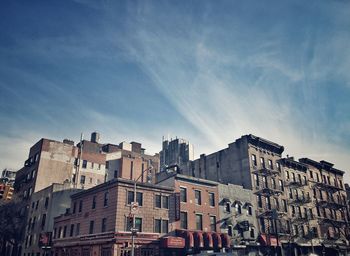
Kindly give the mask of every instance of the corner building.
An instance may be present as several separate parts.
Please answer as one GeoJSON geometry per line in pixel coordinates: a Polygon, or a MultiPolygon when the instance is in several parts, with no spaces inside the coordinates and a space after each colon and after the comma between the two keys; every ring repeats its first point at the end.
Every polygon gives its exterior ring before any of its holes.
{"type": "MultiPolygon", "coordinates": [[[[54,233],[53,237],[54,255],[61,256],[66,255],[77,256],[100,255],[106,256],[113,255],[130,255],[131,251],[131,233],[130,231],[132,220],[130,213],[130,205],[133,200],[133,181],[118,178],[97,186],[88,190],[73,195],[70,209],[67,213],[55,218],[54,223],[54,233]]],[[[159,238],[168,232],[170,227],[169,218],[170,198],[173,193],[173,189],[171,188],[145,183],[137,183],[137,192],[136,197],[139,205],[139,209],[135,216],[135,221],[137,232],[135,239],[136,255],[159,255],[159,238]],[[160,198],[160,205],[155,201],[160,198]]]]}

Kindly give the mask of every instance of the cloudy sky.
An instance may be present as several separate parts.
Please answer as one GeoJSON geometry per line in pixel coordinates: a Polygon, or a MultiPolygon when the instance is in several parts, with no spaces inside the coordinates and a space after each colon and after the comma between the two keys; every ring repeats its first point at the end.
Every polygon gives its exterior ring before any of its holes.
{"type": "Polygon", "coordinates": [[[337,168],[350,171],[350,3],[346,1],[248,1],[115,1],[101,0],[51,1],[3,0],[0,5],[0,168],[20,168],[27,156],[29,147],[43,137],[59,140],[69,138],[77,141],[82,131],[88,138],[91,131],[100,131],[103,142],[140,141],[150,154],[160,150],[162,136],[186,138],[194,144],[196,156],[221,149],[244,134],[252,133],[286,146],[285,154],[333,162],[337,168]]]}

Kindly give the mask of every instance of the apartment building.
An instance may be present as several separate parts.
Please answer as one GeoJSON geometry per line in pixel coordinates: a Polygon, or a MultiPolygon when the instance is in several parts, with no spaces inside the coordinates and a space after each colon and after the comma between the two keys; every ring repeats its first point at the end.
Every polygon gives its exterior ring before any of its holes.
{"type": "Polygon", "coordinates": [[[325,161],[317,161],[307,158],[303,158],[298,161],[308,166],[308,177],[312,191],[312,195],[313,215],[315,219],[314,225],[319,227],[313,229],[312,235],[319,239],[316,244],[321,247],[327,253],[334,253],[336,250],[345,253],[347,244],[348,244],[347,240],[349,237],[349,222],[346,205],[347,199],[345,187],[343,180],[344,171],[334,168],[332,163],[325,161]]]}
{"type": "Polygon", "coordinates": [[[160,158],[161,170],[168,166],[174,165],[178,165],[181,169],[189,168],[190,164],[190,162],[194,160],[194,152],[193,145],[189,142],[186,140],[178,138],[174,139],[166,140],[165,141],[163,136],[162,149],[159,154],[160,158]]]}
{"type": "MultiPolygon", "coordinates": [[[[134,199],[134,182],[128,179],[117,178],[105,183],[79,193],[72,195],[72,199],[70,209],[67,213],[55,218],[53,239],[55,255],[59,256],[64,255],[101,255],[105,256],[112,255],[130,255],[132,240],[132,234],[131,230],[132,224],[131,205],[134,199]]],[[[159,255],[159,238],[167,234],[172,227],[169,220],[170,202],[170,198],[173,193],[173,188],[166,187],[149,183],[137,183],[136,199],[139,205],[138,210],[135,214],[135,226],[137,230],[137,235],[135,238],[136,255],[159,255]]]]}
{"type": "Polygon", "coordinates": [[[68,183],[62,184],[57,184],[55,183],[50,186],[32,194],[29,204],[28,215],[26,220],[25,239],[22,248],[22,256],[29,256],[33,255],[38,256],[43,256],[47,254],[51,251],[51,240],[53,228],[53,221],[55,216],[65,213],[66,209],[69,208],[71,201],[69,196],[82,190],[80,189],[72,188],[72,184],[68,183]]]}
{"type": "MultiPolygon", "coordinates": [[[[226,233],[221,233],[219,222],[220,217],[219,212],[219,202],[218,183],[211,181],[184,175],[180,174],[176,172],[177,168],[161,172],[157,174],[157,183],[167,187],[171,187],[175,189],[175,195],[174,200],[175,209],[170,212],[170,219],[172,222],[172,228],[169,233],[170,236],[181,237],[185,238],[185,246],[179,255],[184,255],[203,252],[204,251],[221,251],[230,247],[230,239],[226,233]]],[[[178,251],[168,248],[167,253],[179,253],[178,251]]]]}
{"type": "Polygon", "coordinates": [[[220,216],[219,224],[222,233],[226,233],[229,235],[233,249],[237,251],[237,253],[257,253],[257,244],[256,240],[258,235],[258,226],[256,216],[256,210],[254,207],[256,204],[256,196],[251,192],[253,190],[245,189],[241,186],[232,184],[218,184],[219,200],[219,218],[220,216]]]}

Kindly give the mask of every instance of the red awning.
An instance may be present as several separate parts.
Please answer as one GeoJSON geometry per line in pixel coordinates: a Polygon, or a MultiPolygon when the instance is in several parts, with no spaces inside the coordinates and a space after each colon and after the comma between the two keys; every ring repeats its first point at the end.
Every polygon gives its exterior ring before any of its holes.
{"type": "Polygon", "coordinates": [[[194,238],[192,232],[186,231],[182,231],[184,232],[181,232],[179,236],[180,236],[185,239],[185,247],[188,248],[193,248],[194,246],[194,238]]]}
{"type": "Polygon", "coordinates": [[[203,233],[204,244],[204,248],[210,249],[213,248],[213,240],[212,235],[213,234],[209,233],[205,232],[207,233],[203,233]]]}
{"type": "Polygon", "coordinates": [[[230,239],[228,235],[226,234],[220,234],[220,235],[222,242],[222,247],[227,248],[231,247],[230,246],[230,239]]]}
{"type": "Polygon", "coordinates": [[[200,232],[194,232],[193,234],[194,242],[194,246],[197,248],[202,248],[204,247],[203,234],[200,232]]]}
{"type": "Polygon", "coordinates": [[[217,233],[212,233],[213,245],[214,248],[217,249],[221,249],[222,247],[222,241],[220,235],[217,233]]]}

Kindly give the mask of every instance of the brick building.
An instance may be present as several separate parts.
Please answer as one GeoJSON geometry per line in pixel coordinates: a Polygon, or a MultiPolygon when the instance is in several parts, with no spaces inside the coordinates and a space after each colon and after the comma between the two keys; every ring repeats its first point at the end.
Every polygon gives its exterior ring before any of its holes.
{"type": "Polygon", "coordinates": [[[157,183],[167,187],[171,187],[175,189],[175,208],[170,217],[172,227],[169,231],[169,236],[179,236],[185,238],[185,247],[181,255],[189,253],[198,253],[202,251],[219,251],[230,246],[230,242],[227,234],[221,233],[220,230],[219,219],[220,219],[218,203],[219,203],[218,183],[211,181],[184,175],[180,174],[173,170],[169,171],[164,171],[157,174],[157,183]]]}
{"type": "MultiPolygon", "coordinates": [[[[102,255],[106,256],[111,255],[125,255],[130,254],[131,248],[131,231],[130,205],[133,200],[133,181],[125,179],[117,178],[97,186],[73,195],[70,210],[65,214],[55,218],[53,242],[54,242],[54,253],[59,256],[68,254],[71,255],[102,255]]],[[[135,239],[136,252],[140,255],[159,255],[159,238],[168,232],[171,226],[169,218],[170,198],[174,192],[172,188],[146,183],[137,183],[137,193],[136,197],[140,208],[135,216],[135,221],[138,234],[135,239]]]]}

